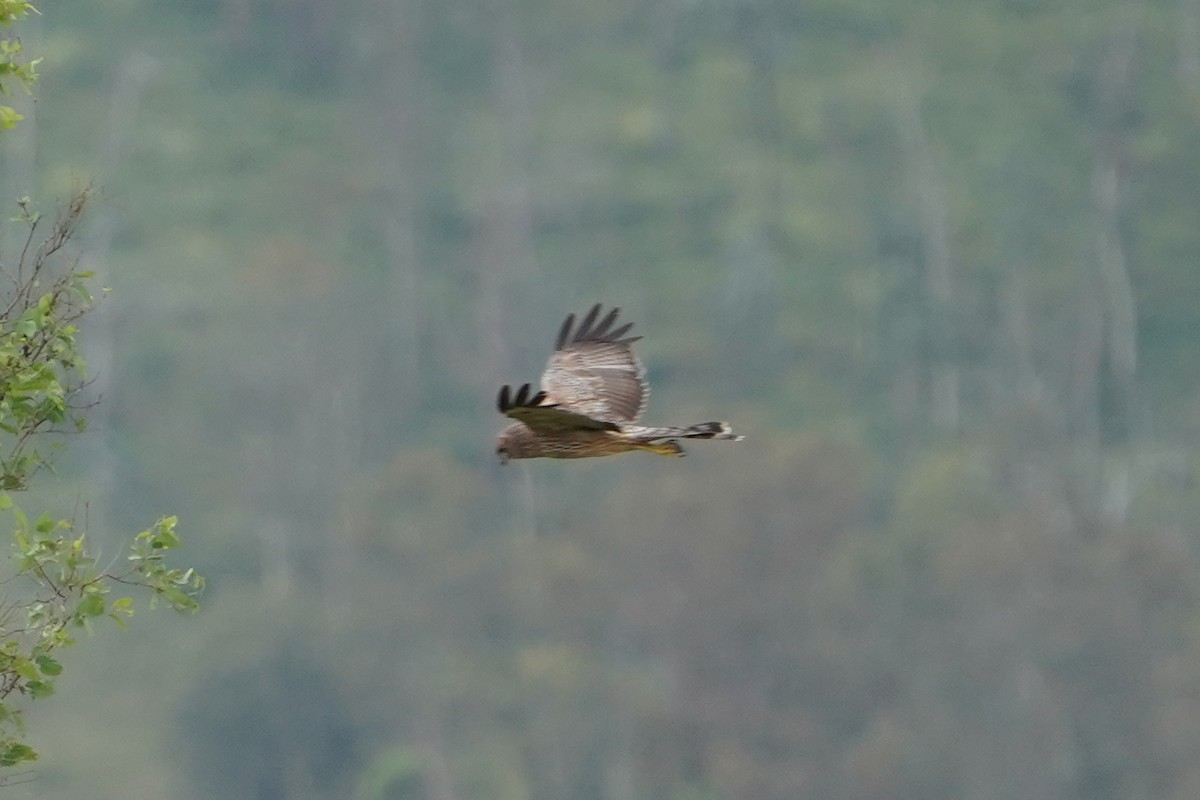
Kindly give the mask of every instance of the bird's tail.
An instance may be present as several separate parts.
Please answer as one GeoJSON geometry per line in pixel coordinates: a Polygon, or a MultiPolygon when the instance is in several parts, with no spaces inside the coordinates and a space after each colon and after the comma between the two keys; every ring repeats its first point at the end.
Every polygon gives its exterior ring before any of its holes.
{"type": "Polygon", "coordinates": [[[729,424],[725,422],[706,422],[693,425],[683,429],[667,429],[678,432],[671,434],[683,438],[706,439],[714,439],[736,441],[744,439],[742,435],[735,434],[729,424]]]}
{"type": "Polygon", "coordinates": [[[741,441],[744,437],[733,432],[729,424],[724,422],[707,422],[684,427],[645,427],[623,428],[622,432],[642,449],[664,455],[684,456],[684,449],[674,440],[679,438],[696,439],[715,439],[741,441]]]}

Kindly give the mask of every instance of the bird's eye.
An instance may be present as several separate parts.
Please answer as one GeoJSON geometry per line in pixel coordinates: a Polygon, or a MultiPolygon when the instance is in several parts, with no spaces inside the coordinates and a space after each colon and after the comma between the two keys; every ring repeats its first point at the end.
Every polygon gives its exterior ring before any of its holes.
{"type": "Polygon", "coordinates": [[[505,447],[501,446],[496,449],[496,454],[499,459],[502,463],[506,463],[509,459],[509,454],[505,447]]]}

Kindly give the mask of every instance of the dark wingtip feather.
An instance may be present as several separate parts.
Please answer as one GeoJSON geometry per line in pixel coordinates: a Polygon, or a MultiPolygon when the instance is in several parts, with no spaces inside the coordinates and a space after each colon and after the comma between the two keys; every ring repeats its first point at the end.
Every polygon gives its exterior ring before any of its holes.
{"type": "Polygon", "coordinates": [[[601,309],[601,303],[596,303],[589,311],[581,322],[574,338],[576,342],[588,340],[595,338],[595,331],[593,327],[601,309]]]}
{"type": "Polygon", "coordinates": [[[594,329],[591,334],[591,338],[596,339],[605,339],[610,340],[607,334],[619,314],[620,308],[614,307],[594,329]]]}
{"type": "Polygon", "coordinates": [[[531,384],[527,383],[519,387],[514,394],[509,384],[502,386],[498,394],[497,405],[500,413],[507,415],[512,409],[522,407],[538,407],[555,408],[558,404],[545,402],[548,398],[548,393],[544,390],[533,393],[531,384]]]}
{"type": "Polygon", "coordinates": [[[560,328],[556,343],[556,350],[562,350],[569,340],[570,335],[575,319],[574,313],[569,313],[560,328]]]}
{"type": "Polygon", "coordinates": [[[601,342],[610,343],[619,342],[632,343],[642,337],[621,339],[633,327],[633,323],[627,323],[615,329],[611,329],[618,319],[620,307],[613,307],[605,317],[597,322],[603,306],[597,302],[576,325],[575,313],[569,314],[560,328],[556,342],[555,350],[561,350],[571,344],[590,342],[601,342]]]}
{"type": "MultiPolygon", "coordinates": [[[[632,328],[633,323],[626,323],[610,333],[607,337],[609,341],[617,341],[632,328]]],[[[635,337],[631,342],[642,337],[635,337]]]]}

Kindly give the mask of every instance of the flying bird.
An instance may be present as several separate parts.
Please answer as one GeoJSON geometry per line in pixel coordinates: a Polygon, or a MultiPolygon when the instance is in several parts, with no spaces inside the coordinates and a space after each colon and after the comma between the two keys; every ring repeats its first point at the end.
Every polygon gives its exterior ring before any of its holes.
{"type": "Polygon", "coordinates": [[[601,304],[595,304],[577,325],[574,313],[569,315],[561,326],[554,351],[541,378],[541,388],[535,392],[528,383],[513,391],[507,384],[500,389],[497,403],[500,413],[514,420],[498,437],[497,454],[503,462],[515,458],[580,458],[604,456],[638,450],[670,456],[685,455],[677,439],[706,439],[741,440],[725,422],[706,422],[684,427],[647,427],[636,424],[645,408],[648,392],[644,367],[631,348],[641,336],[627,337],[632,322],[614,328],[620,309],[614,308],[601,319],[601,304]]]}

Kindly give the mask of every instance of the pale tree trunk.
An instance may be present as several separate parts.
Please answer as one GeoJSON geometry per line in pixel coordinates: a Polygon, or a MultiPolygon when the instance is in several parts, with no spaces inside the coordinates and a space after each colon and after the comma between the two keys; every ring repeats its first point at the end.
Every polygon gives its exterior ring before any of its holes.
{"type": "Polygon", "coordinates": [[[1007,482],[1023,503],[1032,503],[1046,499],[1054,483],[1048,479],[1046,454],[1062,439],[1061,412],[1039,373],[1035,350],[1036,333],[1030,310],[1029,266],[1022,253],[1007,263],[998,297],[999,333],[996,343],[997,366],[987,372],[989,390],[992,396],[991,417],[1001,433],[1003,444],[996,449],[1007,482]]]}
{"type": "MultiPolygon", "coordinates": [[[[1117,225],[1121,190],[1116,165],[1102,153],[1098,155],[1094,168],[1097,240],[1096,263],[1099,293],[1104,308],[1106,349],[1105,354],[1119,411],[1117,423],[1122,429],[1119,438],[1123,441],[1129,437],[1133,423],[1135,396],[1135,373],[1137,361],[1136,308],[1124,250],[1118,236],[1117,225]]],[[[1105,517],[1115,522],[1125,521],[1131,499],[1131,460],[1127,447],[1108,454],[1103,463],[1101,509],[1105,517]]]]}
{"type": "Polygon", "coordinates": [[[1135,300],[1119,227],[1124,190],[1122,169],[1129,143],[1122,130],[1123,121],[1131,112],[1132,73],[1136,39],[1131,21],[1126,21],[1116,33],[1101,66],[1099,91],[1103,120],[1095,150],[1092,181],[1097,243],[1096,268],[1105,309],[1108,363],[1122,391],[1132,391],[1137,362],[1136,313],[1135,300]]]}
{"type": "MultiPolygon", "coordinates": [[[[1066,391],[1067,403],[1067,428],[1070,438],[1077,443],[1082,443],[1094,450],[1099,443],[1099,384],[1104,345],[1104,325],[1103,308],[1094,285],[1089,280],[1081,279],[1077,289],[1074,313],[1074,335],[1072,340],[1066,391]]],[[[1096,452],[1092,452],[1087,458],[1088,462],[1095,463],[1096,452]]]]}
{"type": "Polygon", "coordinates": [[[398,416],[416,405],[422,381],[419,339],[423,321],[421,298],[423,264],[420,256],[418,212],[426,172],[422,167],[426,150],[425,135],[428,115],[422,69],[417,56],[422,35],[422,3],[418,0],[400,0],[376,10],[389,16],[381,21],[394,36],[394,41],[388,41],[382,67],[391,78],[382,84],[379,123],[383,129],[379,138],[386,150],[383,162],[387,175],[387,212],[382,215],[382,239],[388,260],[387,281],[383,298],[382,328],[385,339],[381,346],[390,380],[386,388],[398,416]]]}
{"type": "MultiPolygon", "coordinates": [[[[1132,112],[1133,74],[1137,40],[1136,22],[1131,6],[1124,6],[1099,68],[1097,87],[1099,124],[1094,149],[1092,189],[1096,243],[1095,256],[1096,283],[1104,317],[1105,361],[1112,380],[1116,411],[1113,438],[1122,443],[1130,438],[1135,421],[1137,350],[1136,303],[1120,231],[1120,223],[1125,190],[1123,170],[1129,145],[1125,131],[1126,121],[1132,112]]],[[[1125,519],[1131,498],[1130,485],[1132,480],[1130,459],[1126,448],[1121,456],[1113,455],[1106,459],[1102,486],[1101,509],[1108,518],[1118,522],[1125,519]]]]}
{"type": "Polygon", "coordinates": [[[531,307],[543,291],[534,243],[535,211],[531,173],[532,87],[512,0],[494,0],[489,5],[494,25],[492,84],[492,102],[500,121],[498,150],[488,165],[494,177],[479,187],[479,229],[474,242],[472,258],[478,279],[477,314],[479,347],[475,354],[480,374],[497,378],[512,365],[504,334],[513,332],[506,324],[510,300],[531,307]]]}
{"type": "Polygon", "coordinates": [[[999,302],[1002,340],[1007,357],[1001,374],[1003,383],[1002,390],[1010,401],[1014,401],[1022,412],[1037,412],[1042,406],[1042,385],[1037,373],[1034,357],[1032,322],[1028,306],[1028,268],[1024,261],[1010,263],[1005,273],[1007,279],[1001,288],[999,302]]]}
{"type": "Polygon", "coordinates": [[[947,191],[934,146],[930,140],[922,117],[919,100],[901,69],[896,69],[895,109],[897,125],[912,178],[923,247],[924,287],[928,308],[926,319],[929,333],[925,342],[934,349],[929,366],[929,421],[936,432],[955,432],[960,426],[960,372],[952,353],[957,352],[956,297],[954,267],[952,255],[947,191]]]}
{"type": "Polygon", "coordinates": [[[730,349],[729,363],[736,371],[732,377],[737,384],[749,384],[763,376],[772,374],[779,358],[776,332],[779,247],[786,237],[782,236],[781,210],[787,206],[783,195],[786,183],[779,165],[783,156],[786,126],[779,103],[778,69],[774,55],[773,38],[776,34],[770,8],[748,5],[738,17],[738,45],[749,72],[745,96],[747,131],[756,141],[756,157],[752,162],[752,169],[740,191],[739,205],[744,209],[726,247],[724,292],[721,301],[726,313],[724,337],[730,349]]]}

